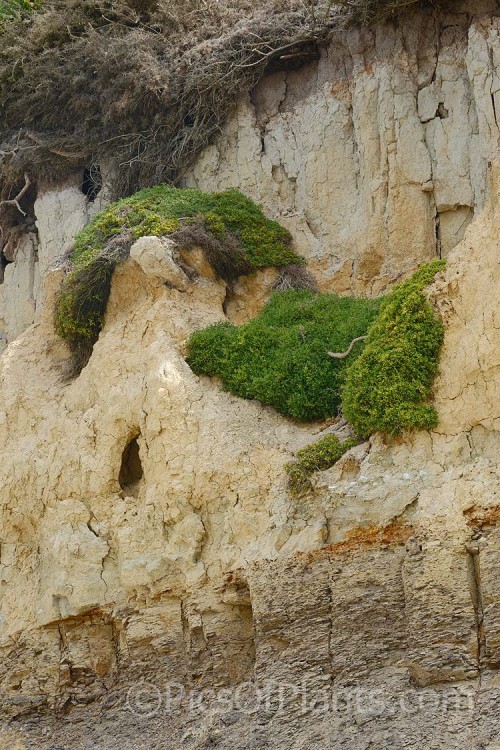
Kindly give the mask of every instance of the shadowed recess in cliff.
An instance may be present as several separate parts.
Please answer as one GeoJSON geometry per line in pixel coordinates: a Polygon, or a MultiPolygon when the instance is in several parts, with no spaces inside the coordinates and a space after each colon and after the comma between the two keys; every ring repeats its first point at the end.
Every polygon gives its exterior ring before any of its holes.
{"type": "Polygon", "coordinates": [[[127,444],[123,451],[119,476],[119,483],[124,494],[131,496],[137,496],[140,483],[144,476],[143,468],[139,449],[138,436],[131,439],[127,444]]]}

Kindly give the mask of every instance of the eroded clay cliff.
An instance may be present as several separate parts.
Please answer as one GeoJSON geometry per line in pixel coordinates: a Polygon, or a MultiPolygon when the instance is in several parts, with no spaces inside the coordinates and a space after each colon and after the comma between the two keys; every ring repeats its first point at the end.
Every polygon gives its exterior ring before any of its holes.
{"type": "Polygon", "coordinates": [[[449,262],[429,293],[447,328],[435,396],[440,421],[436,430],[387,442],[378,437],[351,450],[333,469],[315,475],[313,492],[298,501],[288,491],[284,465],[298,448],[335,429],[335,424],[295,425],[264,406],[232,397],[211,379],[195,377],[183,359],[188,334],[210,322],[252,315],[270,291],[271,279],[263,273],[231,292],[200,260],[198,279],[189,278],[173,261],[168,240],[142,238],[115,274],[106,323],[90,361],[76,380],[63,384],[59,367],[67,353],[53,331],[51,304],[63,272],[51,267],[92,211],[76,183],[60,191],[40,189],[35,207],[39,236],[26,240],[0,288],[9,345],[1,358],[0,431],[2,458],[0,469],[0,686],[3,726],[0,742],[7,748],[331,748],[498,748],[498,668],[500,664],[499,511],[500,337],[498,236],[500,221],[495,105],[500,22],[493,14],[495,2],[440,19],[418,13],[409,21],[345,33],[311,69],[275,74],[260,85],[221,138],[202,158],[188,181],[213,189],[235,185],[257,198],[292,231],[324,289],[375,293],[427,259],[446,253],[449,262]]]}
{"type": "Polygon", "coordinates": [[[259,201],[293,232],[299,247],[311,260],[326,288],[349,293],[377,292],[423,260],[446,254],[463,238],[467,225],[484,204],[487,188],[487,168],[498,147],[498,19],[488,12],[496,9],[496,2],[464,4],[462,11],[439,17],[428,11],[370,29],[355,28],[339,36],[317,62],[297,71],[281,71],[264,79],[238,110],[222,137],[203,154],[187,182],[208,189],[221,189],[231,184],[259,201]]]}

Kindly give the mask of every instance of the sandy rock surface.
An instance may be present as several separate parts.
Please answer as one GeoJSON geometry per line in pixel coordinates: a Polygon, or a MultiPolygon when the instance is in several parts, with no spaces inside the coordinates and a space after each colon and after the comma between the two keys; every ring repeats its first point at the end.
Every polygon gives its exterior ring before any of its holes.
{"type": "Polygon", "coordinates": [[[238,323],[259,311],[276,277],[271,271],[258,274],[229,291],[193,252],[196,275],[187,275],[169,241],[143,237],[115,273],[105,325],[89,363],[76,380],[62,383],[59,370],[67,352],[53,332],[51,306],[63,274],[52,265],[93,210],[75,184],[39,194],[36,211],[40,237],[26,239],[0,288],[0,307],[7,345],[0,362],[0,748],[7,750],[134,750],[168,748],[385,750],[389,748],[498,750],[500,685],[500,262],[500,165],[490,158],[499,134],[494,115],[500,25],[487,1],[481,19],[466,13],[450,16],[438,29],[432,16],[415,16],[416,22],[347,33],[314,68],[265,80],[222,137],[199,161],[190,180],[211,189],[236,185],[261,199],[293,231],[324,289],[374,292],[441,250],[449,260],[429,294],[447,329],[434,393],[440,421],[436,430],[387,442],[378,437],[349,451],[333,469],[315,474],[312,493],[298,501],[289,494],[284,467],[296,450],[335,428],[325,424],[298,426],[267,407],[231,396],[214,380],[195,377],[183,358],[190,332],[229,317],[238,323]]]}

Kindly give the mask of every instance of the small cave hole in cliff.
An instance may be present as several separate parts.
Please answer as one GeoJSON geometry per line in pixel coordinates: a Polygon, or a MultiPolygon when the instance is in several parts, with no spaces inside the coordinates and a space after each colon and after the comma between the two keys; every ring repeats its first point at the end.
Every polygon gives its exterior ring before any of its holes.
{"type": "Polygon", "coordinates": [[[447,119],[449,116],[449,110],[445,107],[443,102],[440,102],[437,109],[436,113],[436,117],[442,119],[447,119]]]}
{"type": "Polygon", "coordinates": [[[0,251],[0,284],[3,283],[5,275],[5,271],[6,267],[13,261],[8,260],[5,256],[3,252],[4,251],[0,251]]]}
{"type": "Polygon", "coordinates": [[[102,175],[99,166],[95,165],[84,169],[81,190],[83,194],[87,196],[90,202],[93,202],[102,189],[102,175]]]}
{"type": "Polygon", "coordinates": [[[137,437],[134,437],[126,446],[122,454],[121,466],[119,476],[119,484],[124,494],[135,497],[138,495],[141,482],[144,476],[142,464],[140,456],[140,450],[137,437]]]}
{"type": "Polygon", "coordinates": [[[285,72],[298,70],[311,63],[317,62],[321,56],[321,51],[319,45],[314,42],[302,42],[297,44],[274,56],[270,61],[266,69],[266,75],[281,72],[285,72]]]}

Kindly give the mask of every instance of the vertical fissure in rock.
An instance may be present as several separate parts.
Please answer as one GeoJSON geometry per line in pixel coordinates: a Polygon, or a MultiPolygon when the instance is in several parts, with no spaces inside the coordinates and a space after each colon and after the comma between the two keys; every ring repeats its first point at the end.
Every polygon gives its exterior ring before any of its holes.
{"type": "Polygon", "coordinates": [[[491,91],[491,96],[492,106],[495,123],[498,129],[499,125],[497,117],[496,105],[495,98],[495,94],[491,91]]]}
{"type": "Polygon", "coordinates": [[[484,629],[484,614],[482,597],[480,563],[479,544],[476,540],[467,545],[471,596],[474,610],[477,641],[477,656],[479,675],[481,679],[481,672],[483,665],[486,648],[485,634],[484,629]]]}
{"type": "Polygon", "coordinates": [[[436,248],[436,254],[438,258],[442,259],[442,246],[441,237],[440,218],[440,214],[436,209],[435,222],[435,226],[436,248]]]}

